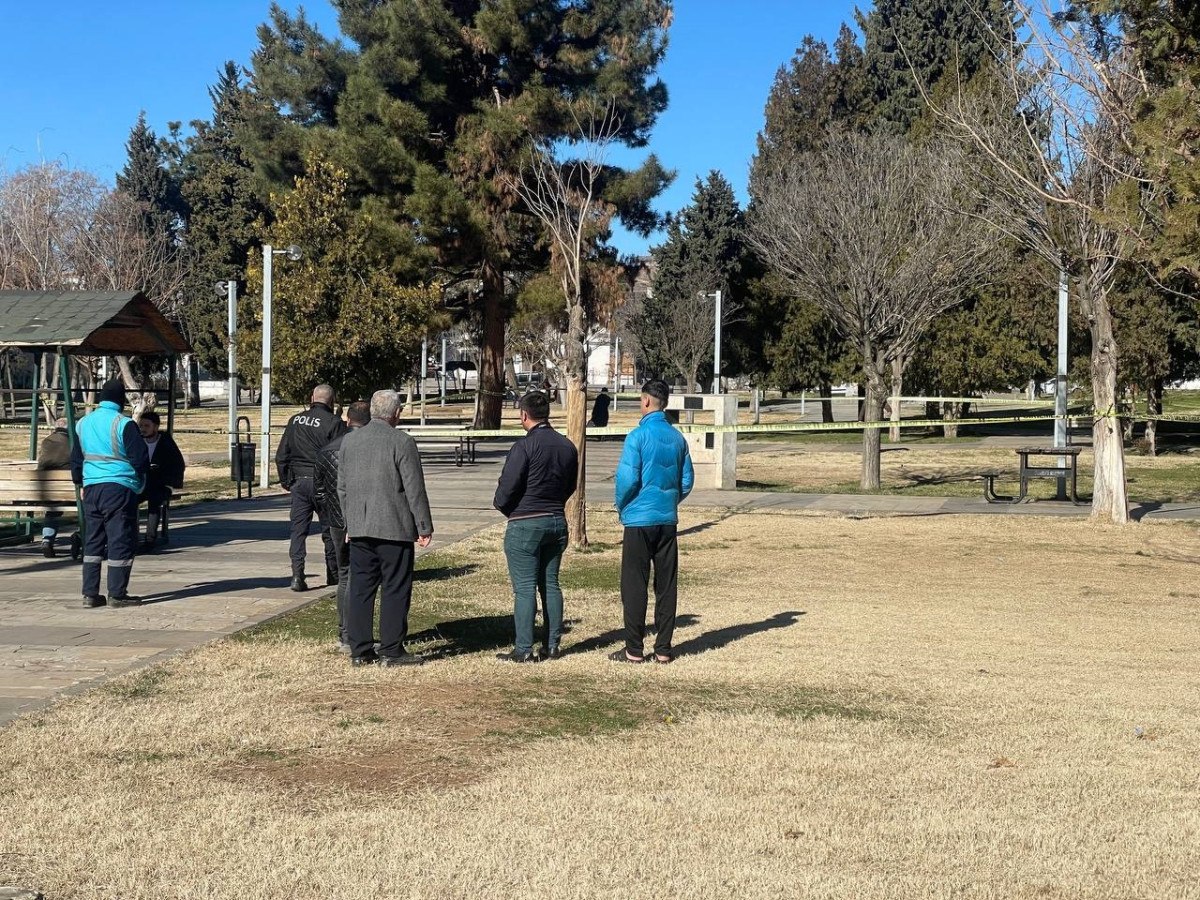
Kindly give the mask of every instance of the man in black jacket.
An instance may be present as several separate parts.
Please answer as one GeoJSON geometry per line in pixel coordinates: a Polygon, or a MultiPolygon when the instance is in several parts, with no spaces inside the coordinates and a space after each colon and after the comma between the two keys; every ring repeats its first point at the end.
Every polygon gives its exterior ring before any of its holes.
{"type": "Polygon", "coordinates": [[[164,505],[169,502],[173,489],[182,489],[186,464],[181,452],[170,434],[160,430],[161,418],[157,411],[150,410],[143,412],[139,422],[139,427],[146,445],[151,464],[144,487],[138,499],[139,504],[148,503],[145,549],[153,549],[156,543],[159,525],[164,505]]]}
{"type": "MultiPolygon", "coordinates": [[[[338,635],[340,648],[345,652],[351,651],[346,634],[346,602],[349,579],[349,546],[344,515],[338,498],[337,487],[340,453],[345,434],[339,436],[320,450],[317,456],[314,482],[316,507],[321,520],[328,528],[337,559],[338,574],[337,591],[338,635]]],[[[369,403],[358,400],[347,408],[347,424],[351,431],[368,424],[371,418],[369,403]]]]}
{"type": "Polygon", "coordinates": [[[545,393],[533,392],[520,399],[520,421],[527,434],[516,442],[506,458],[493,505],[508,518],[504,548],[514,592],[515,650],[497,658],[515,662],[535,662],[533,647],[537,594],[541,590],[546,628],[544,644],[546,659],[559,657],[563,615],[563,597],[559,582],[559,567],[569,539],[564,506],[576,489],[578,476],[578,454],[573,444],[549,425],[549,399],[545,393]]]}
{"type": "MultiPolygon", "coordinates": [[[[307,590],[305,575],[306,541],[314,513],[314,476],[317,453],[331,441],[347,432],[346,424],[332,411],[336,393],[330,385],[322,384],[313,389],[311,409],[291,416],[276,453],[276,460],[281,486],[291,494],[291,535],[290,554],[292,569],[291,590],[299,592],[307,590]]],[[[326,566],[326,585],[338,584],[337,559],[328,527],[322,522],[322,536],[326,566]]]]}

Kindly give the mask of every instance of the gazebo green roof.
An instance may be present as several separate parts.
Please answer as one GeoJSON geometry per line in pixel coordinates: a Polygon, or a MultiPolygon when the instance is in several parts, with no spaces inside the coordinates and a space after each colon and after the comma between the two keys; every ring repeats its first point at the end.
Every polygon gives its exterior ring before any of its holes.
{"type": "Polygon", "coordinates": [[[191,347],[175,326],[140,292],[60,291],[35,292],[0,290],[0,347],[34,351],[60,350],[73,355],[111,356],[122,355],[170,355],[190,352],[191,347]]]}

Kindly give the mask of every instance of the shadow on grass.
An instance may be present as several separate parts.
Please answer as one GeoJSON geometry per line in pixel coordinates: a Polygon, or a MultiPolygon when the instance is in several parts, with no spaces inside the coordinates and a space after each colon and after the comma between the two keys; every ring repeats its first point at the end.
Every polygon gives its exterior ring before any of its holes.
{"type": "MultiPolygon", "coordinates": [[[[565,654],[580,654],[608,649],[616,644],[624,641],[625,634],[624,627],[609,630],[585,640],[564,649],[565,654]]],[[[676,616],[676,628],[685,628],[699,623],[700,616],[693,614],[684,614],[676,616]]],[[[647,628],[647,634],[655,633],[653,628],[647,628]]]]}
{"type": "Polygon", "coordinates": [[[752,635],[776,629],[788,627],[795,624],[799,617],[805,615],[805,611],[789,611],[776,614],[762,621],[729,626],[702,634],[675,647],[675,656],[680,656],[724,648],[733,642],[752,635]]]}
{"type": "Polygon", "coordinates": [[[456,565],[439,565],[426,568],[417,568],[414,573],[414,582],[432,582],[448,580],[472,575],[482,567],[478,564],[472,563],[456,565]]]}

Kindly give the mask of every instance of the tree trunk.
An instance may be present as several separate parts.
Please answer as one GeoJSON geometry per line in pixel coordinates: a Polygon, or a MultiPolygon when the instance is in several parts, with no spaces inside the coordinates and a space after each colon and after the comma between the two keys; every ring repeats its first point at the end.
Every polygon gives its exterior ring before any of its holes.
{"type": "Polygon", "coordinates": [[[900,425],[902,412],[902,404],[899,399],[903,392],[903,382],[904,362],[900,359],[893,359],[892,364],[892,392],[893,398],[891,408],[891,416],[890,441],[897,444],[901,438],[901,429],[900,425]]]}
{"type": "Polygon", "coordinates": [[[128,355],[116,357],[121,376],[128,392],[128,398],[131,409],[131,417],[136,420],[146,411],[155,409],[157,405],[157,397],[153,391],[141,392],[137,378],[133,374],[128,355]]]}
{"type": "Polygon", "coordinates": [[[17,409],[16,396],[14,388],[13,370],[13,354],[6,349],[0,357],[0,361],[3,365],[4,375],[4,385],[7,391],[8,403],[8,417],[15,420],[17,416],[17,409]]]}
{"type": "Polygon", "coordinates": [[[571,544],[576,550],[588,547],[586,515],[586,484],[587,358],[585,342],[586,334],[584,311],[581,300],[577,299],[569,305],[569,323],[566,338],[566,434],[575,446],[578,454],[578,470],[577,489],[567,503],[566,514],[571,544]]]}
{"type": "Polygon", "coordinates": [[[478,372],[478,396],[475,426],[479,428],[500,428],[502,416],[505,351],[505,289],[503,272],[489,259],[482,267],[483,333],[478,372]]]}
{"type": "MultiPolygon", "coordinates": [[[[866,362],[864,367],[865,397],[860,409],[864,421],[869,423],[882,421],[884,403],[887,395],[885,379],[881,368],[875,368],[873,362],[866,362]]],[[[864,428],[861,482],[862,489],[870,491],[878,490],[881,486],[881,429],[877,427],[864,428]]]]}
{"type": "Polygon", "coordinates": [[[513,359],[510,357],[506,357],[505,366],[506,380],[506,384],[511,387],[515,400],[519,400],[521,393],[513,359]]]}
{"type": "Polygon", "coordinates": [[[1152,457],[1157,456],[1157,420],[1153,417],[1162,414],[1163,379],[1156,378],[1150,380],[1147,390],[1147,408],[1149,416],[1147,422],[1145,434],[1148,454],[1152,457]]]}
{"type": "Polygon", "coordinates": [[[1123,440],[1121,422],[1117,415],[1117,350],[1113,335],[1111,312],[1105,297],[1095,298],[1090,328],[1092,340],[1091,377],[1096,415],[1093,426],[1094,480],[1092,518],[1119,524],[1128,524],[1129,517],[1123,440]]]}
{"type": "Polygon", "coordinates": [[[954,439],[958,437],[959,427],[960,407],[958,403],[952,402],[942,403],[943,432],[943,436],[948,439],[954,439]]]}
{"type": "Polygon", "coordinates": [[[819,386],[820,403],[821,411],[821,419],[822,423],[827,424],[834,422],[832,402],[832,385],[828,382],[822,382],[819,386]]]}
{"type": "Polygon", "coordinates": [[[188,355],[188,390],[189,402],[191,406],[198,407],[201,405],[200,389],[200,377],[198,356],[194,353],[188,355]]]}

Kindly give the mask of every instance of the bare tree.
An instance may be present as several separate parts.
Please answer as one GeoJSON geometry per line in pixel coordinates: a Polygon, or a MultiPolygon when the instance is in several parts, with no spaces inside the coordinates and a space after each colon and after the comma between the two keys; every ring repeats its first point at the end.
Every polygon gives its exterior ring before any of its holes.
{"type": "Polygon", "coordinates": [[[568,504],[567,513],[572,545],[578,549],[588,546],[586,526],[586,442],[588,358],[588,335],[599,309],[598,298],[603,292],[595,273],[595,251],[608,230],[615,211],[600,195],[609,151],[621,130],[612,103],[593,107],[576,120],[578,138],[573,142],[580,156],[566,161],[559,160],[554,146],[546,141],[535,144],[531,162],[517,188],[521,199],[542,225],[551,249],[552,271],[557,275],[566,311],[566,329],[562,336],[562,367],[567,383],[567,435],[577,448],[579,463],[578,488],[568,504]]]}
{"type": "MultiPolygon", "coordinates": [[[[751,240],[794,295],[818,303],[839,331],[861,354],[865,387],[865,421],[881,422],[892,364],[905,362],[933,318],[962,299],[965,289],[982,278],[987,252],[982,228],[959,209],[964,174],[959,164],[961,154],[935,143],[917,146],[890,135],[833,134],[820,150],[783,162],[763,179],[762,197],[751,215],[751,240]]],[[[880,431],[876,426],[864,429],[861,486],[872,491],[880,486],[880,431]]]]}
{"type": "Polygon", "coordinates": [[[996,36],[996,74],[985,89],[962,87],[948,103],[929,102],[967,148],[977,154],[982,219],[998,233],[1015,238],[1047,260],[1055,270],[1065,269],[1071,278],[1072,300],[1088,323],[1091,340],[1090,374],[1094,406],[1093,445],[1096,462],[1092,517],[1119,523],[1129,521],[1122,431],[1117,418],[1119,354],[1110,299],[1122,260],[1133,258],[1150,218],[1145,212],[1155,187],[1144,178],[1132,142],[1136,105],[1147,90],[1129,48],[1091,22],[1058,16],[1046,0],[1016,0],[1015,7],[1025,26],[1022,37],[996,36]]]}

